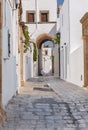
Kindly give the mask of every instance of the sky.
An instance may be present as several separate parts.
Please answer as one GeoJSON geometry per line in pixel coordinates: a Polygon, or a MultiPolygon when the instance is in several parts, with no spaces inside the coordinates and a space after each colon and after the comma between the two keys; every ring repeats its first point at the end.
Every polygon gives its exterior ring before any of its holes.
{"type": "Polygon", "coordinates": [[[59,4],[62,4],[64,0],[57,0],[58,5],[59,4]]]}

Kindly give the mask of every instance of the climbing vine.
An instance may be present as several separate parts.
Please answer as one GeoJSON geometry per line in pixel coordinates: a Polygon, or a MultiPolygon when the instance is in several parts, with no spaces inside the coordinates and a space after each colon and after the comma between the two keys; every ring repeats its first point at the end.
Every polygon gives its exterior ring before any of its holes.
{"type": "Polygon", "coordinates": [[[23,31],[24,39],[25,37],[24,46],[24,53],[26,53],[29,49],[30,43],[32,43],[34,48],[33,53],[33,60],[36,61],[37,61],[37,57],[38,59],[37,54],[37,48],[36,43],[32,42],[30,36],[29,37],[28,27],[25,25],[22,26],[23,31]]]}
{"type": "Polygon", "coordinates": [[[54,62],[54,55],[51,56],[52,62],[54,62]]]}
{"type": "Polygon", "coordinates": [[[38,56],[37,51],[37,47],[35,43],[33,43],[34,48],[33,55],[33,61],[37,61],[38,56]]]}
{"type": "Polygon", "coordinates": [[[22,26],[23,31],[24,39],[25,37],[24,46],[24,53],[26,53],[29,49],[30,42],[30,38],[28,30],[28,27],[25,25],[22,26]]]}

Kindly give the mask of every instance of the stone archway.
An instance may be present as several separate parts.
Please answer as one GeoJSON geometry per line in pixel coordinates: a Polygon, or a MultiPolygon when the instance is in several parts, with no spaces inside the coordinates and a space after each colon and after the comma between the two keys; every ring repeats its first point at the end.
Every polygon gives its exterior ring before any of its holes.
{"type": "Polygon", "coordinates": [[[80,21],[82,24],[82,31],[83,43],[84,57],[84,87],[88,87],[88,13],[86,13],[82,18],[80,21]]]}
{"type": "MultiPolygon", "coordinates": [[[[52,41],[53,43],[52,36],[48,35],[50,34],[45,33],[44,34],[40,34],[37,38],[36,41],[38,49],[38,74],[40,75],[41,74],[42,64],[42,52],[41,47],[44,42],[48,41],[52,41]]],[[[52,69],[54,72],[54,61],[52,64],[52,69]]]]}
{"type": "Polygon", "coordinates": [[[43,42],[48,40],[52,41],[52,38],[49,34],[45,33],[40,35],[39,35],[36,40],[37,45],[38,49],[40,49],[43,42]]]}

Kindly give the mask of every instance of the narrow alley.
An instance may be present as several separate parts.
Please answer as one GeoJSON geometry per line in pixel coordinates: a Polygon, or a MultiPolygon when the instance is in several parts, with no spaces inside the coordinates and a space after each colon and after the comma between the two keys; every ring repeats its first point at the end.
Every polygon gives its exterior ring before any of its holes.
{"type": "Polygon", "coordinates": [[[18,94],[11,99],[7,106],[7,120],[4,125],[3,130],[88,130],[88,90],[79,87],[72,84],[59,79],[52,76],[40,76],[42,77],[32,78],[31,77],[30,81],[27,81],[24,86],[20,88],[18,94]]]}
{"type": "Polygon", "coordinates": [[[88,130],[88,0],[83,1],[71,0],[0,0],[0,130],[88,130]]]}

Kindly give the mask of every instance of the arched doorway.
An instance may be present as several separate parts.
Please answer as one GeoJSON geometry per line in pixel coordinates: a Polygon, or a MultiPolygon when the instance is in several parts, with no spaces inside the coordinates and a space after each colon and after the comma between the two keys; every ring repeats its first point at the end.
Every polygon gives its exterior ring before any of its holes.
{"type": "Polygon", "coordinates": [[[44,33],[46,34],[42,34],[37,37],[36,41],[38,49],[38,75],[42,75],[44,73],[46,75],[52,75],[54,72],[54,54],[53,47],[54,49],[54,44],[52,40],[52,37],[48,34],[44,33]]]}

